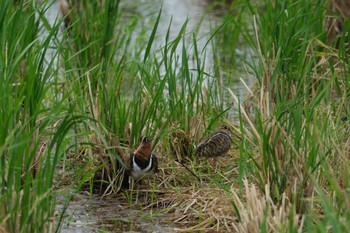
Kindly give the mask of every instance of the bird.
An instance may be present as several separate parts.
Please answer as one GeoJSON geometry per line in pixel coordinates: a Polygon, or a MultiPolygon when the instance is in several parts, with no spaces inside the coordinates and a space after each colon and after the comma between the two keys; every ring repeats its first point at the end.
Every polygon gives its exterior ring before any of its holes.
{"type": "Polygon", "coordinates": [[[232,137],[230,136],[236,136],[240,138],[239,136],[234,134],[232,130],[226,125],[221,125],[218,129],[218,130],[209,134],[201,139],[199,143],[195,149],[195,155],[199,157],[216,157],[224,155],[228,152],[232,144],[232,137]]]}
{"type": "Polygon", "coordinates": [[[144,178],[153,177],[154,174],[158,172],[158,161],[156,156],[151,152],[152,146],[152,141],[150,137],[146,136],[141,138],[141,142],[137,149],[132,153],[125,163],[126,163],[126,172],[124,173],[124,177],[123,184],[124,188],[129,186],[129,178],[134,179],[132,180],[138,181],[144,178]]]}

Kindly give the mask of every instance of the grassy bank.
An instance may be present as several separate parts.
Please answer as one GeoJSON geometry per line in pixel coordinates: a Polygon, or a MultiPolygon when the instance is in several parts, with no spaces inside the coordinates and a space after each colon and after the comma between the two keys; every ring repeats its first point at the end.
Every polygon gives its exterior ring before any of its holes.
{"type": "Polygon", "coordinates": [[[214,26],[207,36],[207,46],[203,49],[198,43],[202,36],[198,30],[189,30],[186,21],[175,37],[170,35],[171,22],[166,32],[158,33],[163,11],[157,8],[150,13],[151,24],[147,25],[139,15],[142,8],[117,1],[107,0],[99,3],[81,1],[70,12],[70,26],[62,33],[60,26],[64,19],[59,19],[51,26],[44,16],[50,3],[19,2],[4,1],[0,3],[0,48],[0,89],[0,232],[48,232],[58,230],[64,219],[64,208],[55,214],[56,193],[65,194],[68,205],[72,196],[83,187],[91,193],[99,190],[102,194],[115,196],[130,208],[165,215],[156,222],[173,224],[185,231],[294,232],[298,231],[335,232],[350,232],[349,203],[349,168],[350,164],[349,127],[349,65],[347,45],[348,20],[343,25],[343,34],[330,39],[326,22],[328,18],[342,18],[338,14],[327,9],[327,1],[235,1],[228,10],[223,10],[218,3],[212,9],[220,13],[221,24],[214,26]],[[160,160],[160,172],[156,179],[138,189],[119,193],[121,161],[139,142],[139,137],[146,134],[154,139],[154,150],[160,160]],[[199,160],[193,157],[193,150],[199,139],[221,123],[228,123],[243,139],[234,139],[234,145],[227,156],[213,160],[199,160]],[[244,77],[254,77],[255,82],[246,86],[244,100],[239,101],[234,90],[238,73],[244,77]],[[206,54],[212,54],[213,64],[208,64],[206,54]],[[242,56],[242,46],[248,54],[242,56]],[[207,66],[213,66],[209,73],[207,66]]]}

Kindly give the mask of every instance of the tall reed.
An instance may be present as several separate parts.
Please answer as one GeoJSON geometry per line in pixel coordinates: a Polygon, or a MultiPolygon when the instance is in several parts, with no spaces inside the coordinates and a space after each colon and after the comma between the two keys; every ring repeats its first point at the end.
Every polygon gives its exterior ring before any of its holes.
{"type": "Polygon", "coordinates": [[[48,94],[55,83],[57,68],[54,62],[57,57],[57,52],[49,53],[49,48],[57,36],[59,28],[59,22],[52,26],[48,34],[39,36],[45,29],[45,25],[41,21],[48,6],[46,2],[39,4],[21,1],[17,3],[10,1],[2,1],[0,8],[2,12],[0,32],[1,40],[0,45],[2,53],[0,61],[1,78],[0,83],[1,121],[0,140],[0,230],[7,232],[46,232],[53,229],[52,217],[54,213],[55,196],[53,192],[53,181],[57,164],[65,150],[62,145],[66,135],[74,123],[80,120],[67,111],[64,100],[58,101],[53,101],[48,94]]]}

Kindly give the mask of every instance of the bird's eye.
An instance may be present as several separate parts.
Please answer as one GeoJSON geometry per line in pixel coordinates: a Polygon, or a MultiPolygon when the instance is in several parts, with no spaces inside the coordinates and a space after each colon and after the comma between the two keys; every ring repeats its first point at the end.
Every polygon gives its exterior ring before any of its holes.
{"type": "Polygon", "coordinates": [[[151,141],[152,140],[148,137],[145,137],[144,140],[145,143],[147,143],[151,141]]]}
{"type": "Polygon", "coordinates": [[[230,129],[228,127],[228,126],[225,125],[224,128],[226,130],[230,129]]]}

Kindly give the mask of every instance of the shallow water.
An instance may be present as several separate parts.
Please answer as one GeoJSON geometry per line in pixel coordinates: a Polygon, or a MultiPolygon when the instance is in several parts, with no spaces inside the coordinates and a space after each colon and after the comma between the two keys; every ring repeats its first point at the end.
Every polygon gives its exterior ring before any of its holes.
{"type": "MultiPolygon", "coordinates": [[[[124,197],[118,198],[101,197],[100,195],[95,195],[90,196],[89,193],[83,191],[78,193],[70,203],[65,213],[64,222],[61,229],[61,233],[71,233],[76,232],[80,233],[95,232],[157,232],[173,232],[179,229],[173,224],[159,223],[159,220],[166,218],[165,214],[156,213],[149,210],[137,210],[128,207],[129,205],[124,197]]],[[[57,201],[56,213],[58,214],[64,205],[65,199],[59,195],[57,201]]]]}

